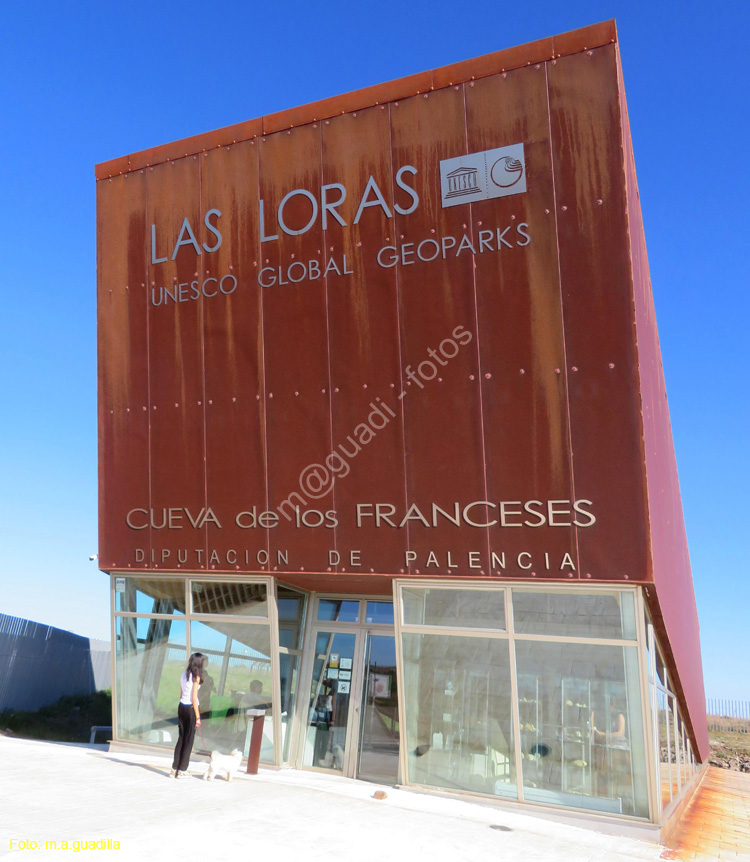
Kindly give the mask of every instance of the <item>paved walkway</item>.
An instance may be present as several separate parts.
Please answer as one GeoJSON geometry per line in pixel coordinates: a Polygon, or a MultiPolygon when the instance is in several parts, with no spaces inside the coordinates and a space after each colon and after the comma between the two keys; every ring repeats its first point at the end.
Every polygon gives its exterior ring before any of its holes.
{"type": "Polygon", "coordinates": [[[710,766],[708,772],[669,841],[662,858],[685,860],[750,860],[750,774],[734,772],[710,766]]]}
{"type": "Polygon", "coordinates": [[[47,841],[65,842],[119,841],[120,851],[99,849],[96,858],[107,852],[115,859],[220,861],[234,859],[310,862],[353,859],[357,862],[515,862],[618,862],[660,859],[660,846],[628,838],[607,836],[584,829],[480,804],[386,788],[386,800],[373,799],[376,785],[297,770],[262,770],[258,776],[241,775],[231,782],[199,780],[207,766],[196,762],[192,777],[181,781],[167,779],[169,759],[158,755],[112,754],[96,748],[30,741],[0,736],[3,799],[0,805],[0,855],[36,859],[87,858],[79,852],[45,849],[47,841]],[[38,842],[39,847],[32,856],[19,848],[18,841],[38,842]]]}

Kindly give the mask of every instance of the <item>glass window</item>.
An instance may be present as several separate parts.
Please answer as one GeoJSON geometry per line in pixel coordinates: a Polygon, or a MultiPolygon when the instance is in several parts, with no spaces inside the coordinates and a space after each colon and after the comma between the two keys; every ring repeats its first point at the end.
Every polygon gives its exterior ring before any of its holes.
{"type": "Polygon", "coordinates": [[[116,617],[116,708],[118,735],[119,739],[134,740],[173,748],[177,739],[177,709],[180,693],[180,677],[187,665],[186,638],[186,624],[184,620],[116,617]]]}
{"type": "Polygon", "coordinates": [[[517,641],[516,650],[524,796],[526,800],[610,813],[648,817],[646,764],[636,647],[517,641]]]}
{"type": "Polygon", "coordinates": [[[282,758],[284,763],[288,763],[292,733],[291,732],[299,681],[300,655],[280,653],[279,658],[281,701],[281,732],[282,758]]]}
{"type": "Polygon", "coordinates": [[[359,617],[359,601],[321,599],[318,604],[317,620],[327,622],[357,622],[359,617]]]}
{"type": "Polygon", "coordinates": [[[667,712],[669,724],[670,752],[670,768],[671,790],[672,798],[677,797],[679,790],[679,735],[675,730],[676,721],[675,712],[675,698],[670,694],[667,699],[667,712]]]}
{"type": "Polygon", "coordinates": [[[279,627],[279,645],[291,649],[300,649],[303,630],[303,625],[306,606],[306,595],[297,591],[281,585],[277,585],[277,600],[279,627]]]}
{"type": "Polygon", "coordinates": [[[404,625],[417,625],[505,630],[505,597],[503,588],[492,590],[466,590],[431,588],[415,588],[409,587],[402,590],[404,625]]]}
{"type": "Polygon", "coordinates": [[[193,620],[190,624],[191,652],[200,652],[208,657],[205,677],[199,691],[199,700],[202,719],[201,735],[196,737],[195,750],[209,752],[216,749],[227,752],[239,747],[247,757],[252,723],[245,712],[252,708],[267,708],[260,760],[273,762],[273,727],[271,713],[272,690],[270,636],[269,625],[235,622],[206,622],[193,620]]]}
{"type": "Polygon", "coordinates": [[[214,614],[261,617],[268,617],[267,589],[265,584],[233,582],[201,581],[193,581],[191,585],[192,609],[193,614],[214,614]]]}
{"type": "Polygon", "coordinates": [[[657,688],[658,729],[659,779],[660,794],[662,809],[669,805],[672,797],[672,784],[670,772],[671,765],[669,716],[667,710],[667,695],[657,688]]]}
{"type": "Polygon", "coordinates": [[[605,638],[636,639],[634,597],[632,592],[593,593],[587,594],[574,587],[563,591],[540,592],[512,589],[512,597],[514,626],[516,633],[605,638]]]}
{"type": "Polygon", "coordinates": [[[413,783],[515,798],[517,794],[512,730],[509,644],[507,640],[449,635],[403,633],[402,639],[405,703],[405,731],[401,737],[408,753],[408,780],[413,783]]]}
{"type": "Polygon", "coordinates": [[[394,610],[392,602],[374,601],[368,601],[366,605],[366,623],[387,624],[393,625],[394,621],[394,610]]]}
{"type": "Polygon", "coordinates": [[[152,579],[125,577],[117,576],[115,588],[115,611],[148,614],[185,614],[185,581],[181,579],[152,579]],[[118,583],[124,582],[124,591],[118,591],[118,583]]]}
{"type": "Polygon", "coordinates": [[[655,662],[657,677],[660,684],[666,688],[667,683],[666,680],[667,678],[666,669],[659,650],[657,646],[655,657],[655,662]]]}

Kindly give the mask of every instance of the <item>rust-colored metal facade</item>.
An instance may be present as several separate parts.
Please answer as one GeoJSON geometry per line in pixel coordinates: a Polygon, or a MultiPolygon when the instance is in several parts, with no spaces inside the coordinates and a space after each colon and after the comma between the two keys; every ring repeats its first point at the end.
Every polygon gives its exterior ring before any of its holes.
{"type": "MultiPolygon", "coordinates": [[[[606,23],[267,117],[98,165],[100,564],[104,570],[265,572],[307,589],[366,594],[390,593],[393,576],[643,583],[688,715],[704,714],[697,620],[657,336],[614,23],[606,23]],[[526,192],[449,207],[441,201],[440,160],[523,143],[526,192]],[[327,457],[333,482],[320,495],[300,478],[321,478],[327,457]],[[376,503],[389,518],[375,521],[376,503]]],[[[708,748],[704,721],[691,727],[702,756],[708,748]]]]}

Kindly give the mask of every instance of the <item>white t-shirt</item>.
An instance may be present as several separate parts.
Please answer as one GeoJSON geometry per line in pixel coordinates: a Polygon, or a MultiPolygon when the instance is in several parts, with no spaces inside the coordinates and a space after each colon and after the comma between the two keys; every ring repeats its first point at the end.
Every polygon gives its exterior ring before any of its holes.
{"type": "MultiPolygon", "coordinates": [[[[181,683],[181,692],[180,703],[187,705],[192,705],[192,699],[193,679],[192,674],[188,677],[185,670],[182,674],[180,679],[181,683]]],[[[200,683],[197,687],[200,688],[200,683]]]]}

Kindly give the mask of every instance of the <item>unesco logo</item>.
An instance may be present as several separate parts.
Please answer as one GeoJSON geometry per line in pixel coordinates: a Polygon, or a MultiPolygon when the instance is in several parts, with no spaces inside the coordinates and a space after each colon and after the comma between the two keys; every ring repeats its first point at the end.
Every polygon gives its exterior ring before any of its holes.
{"type": "Polygon", "coordinates": [[[510,156],[503,156],[494,163],[490,171],[490,177],[493,183],[501,188],[510,188],[520,181],[524,175],[524,168],[523,163],[519,160],[510,156]]]}
{"type": "Polygon", "coordinates": [[[441,161],[440,168],[442,205],[444,208],[460,204],[526,192],[526,177],[524,147],[522,143],[509,146],[471,154],[441,161]]]}

